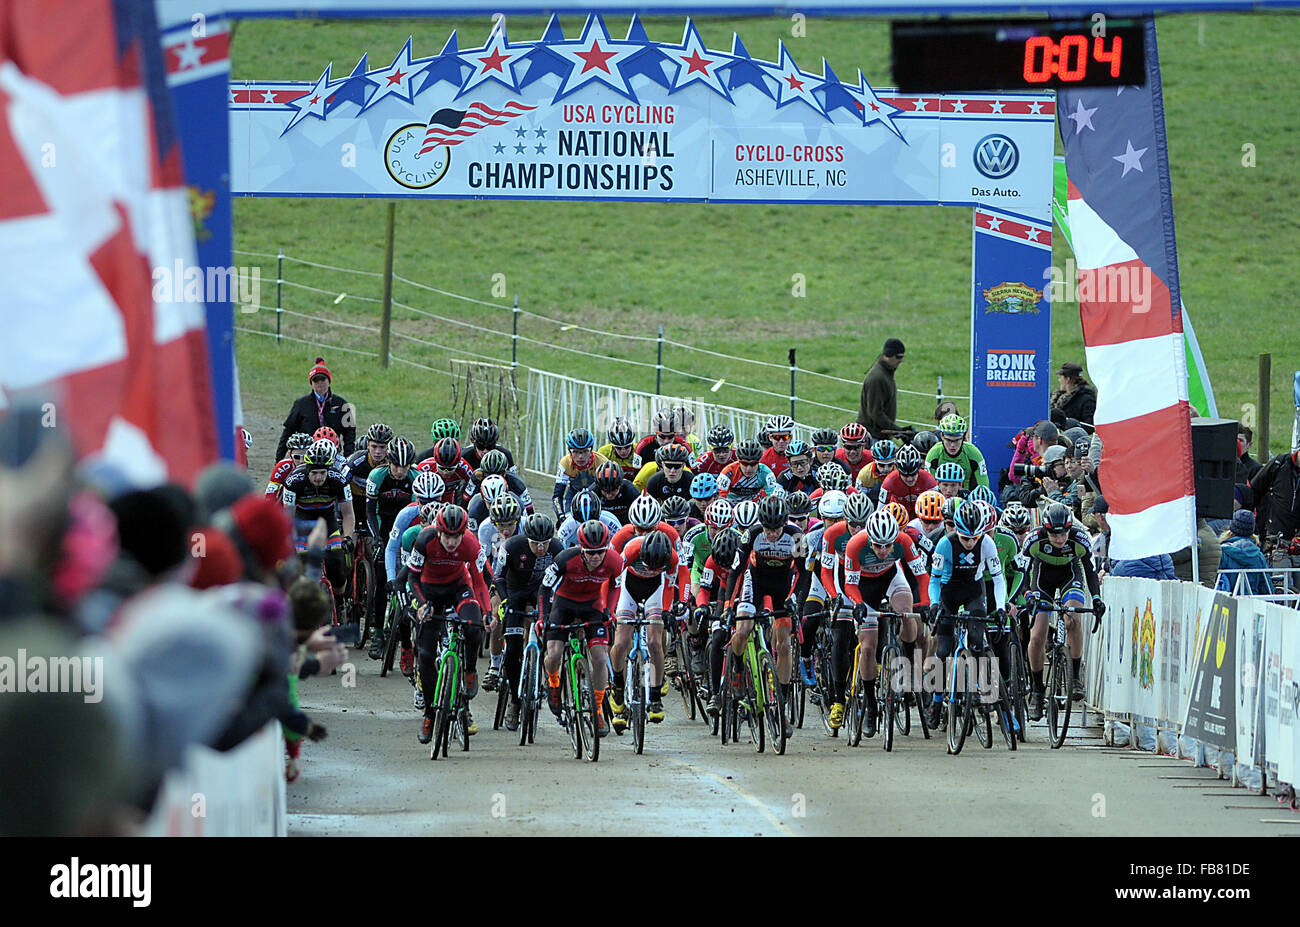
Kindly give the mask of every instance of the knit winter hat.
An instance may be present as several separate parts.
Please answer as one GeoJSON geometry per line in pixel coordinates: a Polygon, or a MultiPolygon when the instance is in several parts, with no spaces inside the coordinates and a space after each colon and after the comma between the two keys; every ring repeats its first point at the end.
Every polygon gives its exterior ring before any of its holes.
{"type": "Polygon", "coordinates": [[[280,562],[293,555],[292,526],[283,506],[268,498],[257,494],[250,494],[236,502],[229,510],[238,537],[233,539],[243,544],[263,571],[271,572],[280,562]]]}
{"type": "Polygon", "coordinates": [[[1250,510],[1243,509],[1238,511],[1234,514],[1230,530],[1232,534],[1244,537],[1250,537],[1254,535],[1256,526],[1256,520],[1254,515],[1250,510]]]}
{"type": "Polygon", "coordinates": [[[191,587],[200,590],[233,583],[239,580],[243,573],[242,559],[233,541],[224,533],[213,526],[194,530],[190,538],[190,554],[198,561],[198,567],[190,582],[191,587]]]}
{"type": "Polygon", "coordinates": [[[328,368],[325,364],[324,358],[318,356],[315,361],[315,366],[312,367],[309,373],[309,383],[319,375],[323,375],[332,383],[332,377],[328,368]]]}

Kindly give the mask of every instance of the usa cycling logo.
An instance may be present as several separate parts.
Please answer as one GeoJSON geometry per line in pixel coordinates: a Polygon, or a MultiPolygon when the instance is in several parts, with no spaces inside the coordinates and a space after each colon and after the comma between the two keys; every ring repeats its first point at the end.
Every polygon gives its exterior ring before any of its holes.
{"type": "Polygon", "coordinates": [[[1001,179],[1013,173],[1019,162],[1019,151],[1013,140],[1002,134],[991,134],[980,140],[975,147],[973,158],[974,164],[978,171],[986,177],[995,180],[1001,179]]]}

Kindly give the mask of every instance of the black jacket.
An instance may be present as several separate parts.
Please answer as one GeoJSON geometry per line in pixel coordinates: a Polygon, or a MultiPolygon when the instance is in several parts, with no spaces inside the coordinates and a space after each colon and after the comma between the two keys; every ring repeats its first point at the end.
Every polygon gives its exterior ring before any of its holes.
{"type": "Polygon", "coordinates": [[[323,426],[328,426],[338,433],[343,441],[343,454],[350,455],[354,450],[356,431],[354,410],[345,399],[331,391],[326,396],[323,421],[318,417],[316,395],[311,392],[295,401],[284,423],[284,429],[278,444],[275,457],[277,461],[285,459],[287,439],[294,433],[303,432],[310,435],[323,426]]]}
{"type": "Polygon", "coordinates": [[[1083,382],[1067,397],[1059,390],[1052,396],[1051,405],[1052,409],[1060,409],[1067,418],[1071,418],[1091,426],[1093,422],[1097,399],[1095,390],[1090,384],[1083,382]]]}
{"type": "Polygon", "coordinates": [[[1250,483],[1258,508],[1257,517],[1260,537],[1273,533],[1279,533],[1286,537],[1292,537],[1300,532],[1300,477],[1292,463],[1290,453],[1283,453],[1276,456],[1263,466],[1250,483]]]}

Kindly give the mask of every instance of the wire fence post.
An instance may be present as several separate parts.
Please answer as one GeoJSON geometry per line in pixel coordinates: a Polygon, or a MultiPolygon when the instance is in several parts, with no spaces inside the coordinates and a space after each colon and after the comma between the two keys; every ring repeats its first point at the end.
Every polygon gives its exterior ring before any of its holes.
{"type": "Polygon", "coordinates": [[[1263,451],[1263,459],[1267,460],[1270,456],[1269,441],[1270,443],[1271,353],[1261,353],[1258,357],[1258,408],[1257,423],[1259,442],[1259,446],[1263,451]]]}
{"type": "Polygon", "coordinates": [[[389,366],[390,354],[393,265],[395,211],[395,202],[391,200],[387,203],[386,219],[384,272],[382,286],[382,316],[380,338],[380,354],[381,366],[385,368],[389,366]]]}
{"type": "Polygon", "coordinates": [[[514,297],[512,319],[512,368],[517,368],[518,364],[517,360],[518,330],[518,322],[520,311],[518,294],[516,293],[514,297]]]}
{"type": "Polygon", "coordinates": [[[789,351],[790,385],[790,415],[791,419],[796,419],[795,411],[796,397],[796,349],[792,347],[789,351]]]}
{"type": "Polygon", "coordinates": [[[277,344],[281,343],[282,299],[283,267],[284,251],[279,247],[277,256],[276,305],[276,336],[277,344]]]}
{"type": "Polygon", "coordinates": [[[664,328],[661,322],[658,327],[657,352],[656,377],[656,395],[662,395],[661,385],[663,366],[662,360],[664,336],[664,328]]]}

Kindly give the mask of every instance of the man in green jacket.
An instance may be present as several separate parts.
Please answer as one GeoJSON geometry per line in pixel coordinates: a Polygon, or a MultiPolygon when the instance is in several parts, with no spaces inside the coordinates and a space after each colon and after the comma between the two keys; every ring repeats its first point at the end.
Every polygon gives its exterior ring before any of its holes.
{"type": "Polygon", "coordinates": [[[875,437],[892,437],[901,432],[895,420],[897,415],[897,389],[894,379],[895,372],[905,358],[905,347],[902,341],[896,338],[889,338],[884,344],[882,353],[864,379],[857,421],[861,424],[875,437]]]}

